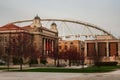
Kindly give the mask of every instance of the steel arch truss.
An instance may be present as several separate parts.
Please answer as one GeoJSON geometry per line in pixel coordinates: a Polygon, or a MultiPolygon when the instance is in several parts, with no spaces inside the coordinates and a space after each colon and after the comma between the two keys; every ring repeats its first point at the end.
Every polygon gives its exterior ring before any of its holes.
{"type": "MultiPolygon", "coordinates": [[[[92,24],[85,22],[73,20],[63,19],[41,19],[41,21],[57,21],[66,22],[78,24],[86,26],[97,30],[101,31],[106,34],[110,36],[111,36],[116,39],[116,37],[107,31],[93,24],[92,24]]],[[[11,22],[15,24],[17,23],[30,22],[34,20],[23,20],[21,21],[11,22]]]]}

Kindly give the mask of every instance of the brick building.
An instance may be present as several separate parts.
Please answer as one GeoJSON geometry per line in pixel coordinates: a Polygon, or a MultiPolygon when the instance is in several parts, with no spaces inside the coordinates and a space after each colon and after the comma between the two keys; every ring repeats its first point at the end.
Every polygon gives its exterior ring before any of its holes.
{"type": "Polygon", "coordinates": [[[88,64],[92,64],[95,62],[93,61],[99,60],[103,62],[111,62],[116,61],[120,63],[120,40],[116,39],[98,39],[94,40],[86,40],[85,43],[85,52],[84,50],[85,58],[85,63],[88,64]]]}
{"type": "MultiPolygon", "coordinates": [[[[25,61],[30,59],[31,58],[35,58],[33,57],[37,58],[38,64],[41,62],[41,59],[47,60],[48,58],[51,59],[50,63],[51,61],[55,62],[53,61],[54,55],[55,54],[57,54],[58,48],[57,50],[58,44],[58,36],[57,25],[54,23],[52,23],[50,29],[48,29],[42,26],[40,17],[38,16],[37,16],[33,19],[33,23],[27,26],[22,26],[24,27],[18,26],[17,25],[10,23],[12,24],[8,24],[4,26],[0,27],[0,59],[2,59],[6,61],[7,61],[7,58],[9,54],[10,56],[11,62],[13,59],[11,58],[19,56],[21,55],[23,60],[25,61]]],[[[47,61],[48,63],[50,62],[48,61],[47,61]]]]}
{"type": "MultiPolygon", "coordinates": [[[[97,36],[96,40],[89,40],[81,41],[77,40],[69,41],[64,41],[66,40],[59,41],[59,54],[65,54],[66,52],[69,53],[68,55],[72,57],[71,58],[72,60],[76,60],[78,56],[79,58],[78,60],[80,61],[84,59],[84,64],[94,64],[95,61],[110,62],[112,62],[117,61],[120,65],[120,40],[118,39],[113,39],[112,37],[108,36],[97,36]],[[80,54],[80,55],[75,56],[76,54],[75,54],[76,52],[80,54]],[[72,55],[70,53],[71,50],[73,50],[72,55]],[[72,44],[72,48],[71,46],[72,44]],[[74,55],[75,57],[74,59],[74,55]]],[[[67,58],[68,62],[66,63],[68,66],[69,62],[69,58],[67,58]]]]}
{"type": "Polygon", "coordinates": [[[84,54],[83,52],[85,52],[81,49],[83,49],[84,43],[82,41],[76,40],[72,40],[68,41],[64,40],[59,40],[59,53],[61,61],[62,61],[61,64],[63,63],[67,65],[80,65],[81,63],[82,58],[84,54]]]}

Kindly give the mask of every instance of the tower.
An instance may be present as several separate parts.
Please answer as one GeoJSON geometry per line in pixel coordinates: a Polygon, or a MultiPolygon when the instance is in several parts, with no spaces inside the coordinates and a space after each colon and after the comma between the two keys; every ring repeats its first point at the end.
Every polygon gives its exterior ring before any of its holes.
{"type": "Polygon", "coordinates": [[[40,17],[38,15],[34,17],[36,18],[33,19],[33,22],[31,26],[33,28],[37,28],[42,26],[40,17]]]}
{"type": "Polygon", "coordinates": [[[50,30],[55,32],[59,32],[58,31],[56,23],[52,23],[50,27],[50,30]]]}

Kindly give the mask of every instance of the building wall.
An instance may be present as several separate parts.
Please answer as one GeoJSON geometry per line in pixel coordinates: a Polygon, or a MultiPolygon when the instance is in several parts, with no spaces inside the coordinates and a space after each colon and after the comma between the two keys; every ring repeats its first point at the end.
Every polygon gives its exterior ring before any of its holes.
{"type": "Polygon", "coordinates": [[[81,41],[77,40],[66,41],[64,40],[60,40],[59,43],[59,51],[61,62],[61,64],[72,65],[80,65],[81,58],[83,53],[82,54],[82,49],[83,47],[84,49],[83,44],[81,41]]]}
{"type": "Polygon", "coordinates": [[[108,61],[106,62],[111,61],[118,61],[119,63],[119,60],[118,60],[120,57],[120,49],[119,48],[120,44],[119,40],[86,40],[85,43],[85,63],[87,64],[91,64],[95,61],[95,57],[97,57],[101,60],[99,61],[106,61],[104,62],[108,61]],[[96,55],[93,55],[94,52],[96,55]],[[91,59],[90,57],[91,54],[91,59]]]}
{"type": "Polygon", "coordinates": [[[110,39],[114,39],[112,36],[108,35],[97,35],[96,38],[98,40],[103,40],[110,39]]]}
{"type": "Polygon", "coordinates": [[[70,45],[73,44],[75,48],[76,48],[78,53],[80,53],[81,46],[81,42],[78,40],[74,40],[72,41],[59,41],[59,52],[63,52],[61,51],[65,52],[65,51],[70,49],[70,45]]]}
{"type": "MultiPolygon", "coordinates": [[[[11,50],[12,55],[13,54],[16,54],[22,50],[24,52],[20,52],[26,56],[27,57],[23,57],[25,62],[25,63],[29,61],[30,58],[37,59],[39,64],[40,64],[41,59],[43,59],[43,56],[46,61],[48,57],[49,59],[50,60],[46,62],[51,63],[52,60],[54,60],[54,53],[57,54],[58,54],[58,32],[55,32],[51,30],[41,26],[34,27],[28,26],[22,27],[22,28],[13,24],[10,24],[0,27],[0,44],[1,42],[0,47],[0,60],[2,57],[3,56],[7,57],[6,50],[5,48],[8,47],[8,44],[12,46],[11,49],[10,48],[9,46],[9,50],[11,50]],[[18,50],[20,51],[17,51],[17,47],[14,49],[12,48],[15,47],[16,46],[19,46],[19,49],[18,50]],[[22,37],[18,37],[20,33],[21,34],[22,32],[22,37]],[[13,43],[10,43],[12,40],[14,43],[14,46],[13,45],[13,43]],[[21,48],[20,46],[22,46],[25,48],[21,48]],[[26,58],[27,60],[24,59],[26,58]]],[[[14,57],[13,55],[11,56],[14,57]]],[[[57,29],[56,27],[55,29],[57,29]]]]}
{"type": "Polygon", "coordinates": [[[109,56],[114,56],[114,55],[118,56],[118,51],[117,53],[118,49],[118,43],[116,42],[112,42],[110,43],[109,44],[109,56]]]}
{"type": "Polygon", "coordinates": [[[98,56],[107,56],[107,49],[106,42],[98,42],[98,56]]]}
{"type": "Polygon", "coordinates": [[[10,58],[10,62],[12,65],[13,57],[15,57],[19,59],[20,53],[19,55],[20,52],[24,54],[23,58],[24,57],[28,56],[28,55],[30,51],[30,48],[29,50],[26,48],[29,48],[31,43],[31,35],[27,34],[29,33],[19,32],[20,33],[16,32],[2,32],[4,33],[0,33],[0,50],[1,48],[0,53],[0,59],[1,59],[7,62],[8,56],[8,54],[10,58]]]}

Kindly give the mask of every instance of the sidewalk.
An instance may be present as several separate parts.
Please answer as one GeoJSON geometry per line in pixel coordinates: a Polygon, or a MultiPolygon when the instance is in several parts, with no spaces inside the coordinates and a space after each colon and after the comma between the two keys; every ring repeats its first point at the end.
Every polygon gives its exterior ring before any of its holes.
{"type": "Polygon", "coordinates": [[[0,80],[120,80],[120,70],[116,70],[118,71],[115,71],[107,73],[49,73],[47,72],[48,73],[42,72],[0,72],[0,80]]]}

